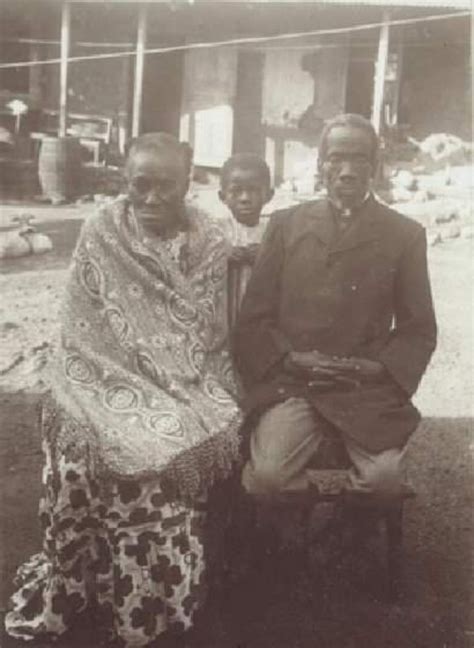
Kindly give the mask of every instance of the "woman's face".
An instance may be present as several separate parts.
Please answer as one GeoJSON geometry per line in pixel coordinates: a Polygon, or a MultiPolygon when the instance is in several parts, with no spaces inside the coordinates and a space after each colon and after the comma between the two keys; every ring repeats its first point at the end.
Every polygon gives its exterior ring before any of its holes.
{"type": "Polygon", "coordinates": [[[126,168],[129,198],[134,207],[135,213],[145,227],[157,234],[173,228],[177,223],[181,210],[184,197],[187,191],[189,179],[183,156],[177,151],[170,150],[159,151],[138,151],[130,155],[126,168]]]}

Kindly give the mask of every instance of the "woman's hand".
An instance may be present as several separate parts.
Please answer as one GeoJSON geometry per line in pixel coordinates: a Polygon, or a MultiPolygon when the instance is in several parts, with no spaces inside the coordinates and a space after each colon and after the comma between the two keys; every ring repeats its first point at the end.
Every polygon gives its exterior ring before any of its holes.
{"type": "Polygon", "coordinates": [[[229,258],[230,261],[236,263],[244,263],[253,264],[258,253],[259,245],[257,244],[253,244],[246,246],[233,246],[229,258]]]}

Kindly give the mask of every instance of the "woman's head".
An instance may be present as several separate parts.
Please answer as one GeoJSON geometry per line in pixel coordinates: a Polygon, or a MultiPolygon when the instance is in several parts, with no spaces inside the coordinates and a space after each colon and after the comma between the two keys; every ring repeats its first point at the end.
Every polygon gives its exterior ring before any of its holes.
{"type": "Polygon", "coordinates": [[[153,231],[160,233],[174,226],[182,211],[182,206],[189,184],[192,156],[192,151],[189,145],[180,142],[174,137],[166,133],[150,133],[138,137],[132,140],[129,145],[125,170],[129,198],[134,207],[136,215],[153,231]]]}

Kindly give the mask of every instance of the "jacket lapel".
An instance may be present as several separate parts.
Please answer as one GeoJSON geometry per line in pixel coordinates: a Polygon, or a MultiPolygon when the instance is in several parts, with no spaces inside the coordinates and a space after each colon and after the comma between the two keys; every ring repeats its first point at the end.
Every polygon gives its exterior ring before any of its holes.
{"type": "Polygon", "coordinates": [[[306,218],[306,226],[302,232],[305,236],[308,232],[312,232],[323,246],[328,249],[330,248],[335,234],[335,225],[328,201],[324,200],[309,204],[307,207],[306,218]]]}
{"type": "Polygon", "coordinates": [[[378,238],[378,232],[376,214],[376,208],[377,204],[371,196],[363,206],[360,213],[344,232],[341,236],[336,239],[331,247],[330,253],[344,252],[363,245],[378,238]]]}
{"type": "Polygon", "coordinates": [[[329,254],[347,251],[362,246],[368,242],[379,238],[379,220],[377,216],[377,202],[371,196],[364,205],[360,213],[340,237],[336,236],[336,227],[329,200],[324,200],[301,206],[300,209],[305,209],[305,225],[299,228],[298,239],[303,238],[309,234],[313,234],[319,241],[323,249],[329,254]]]}

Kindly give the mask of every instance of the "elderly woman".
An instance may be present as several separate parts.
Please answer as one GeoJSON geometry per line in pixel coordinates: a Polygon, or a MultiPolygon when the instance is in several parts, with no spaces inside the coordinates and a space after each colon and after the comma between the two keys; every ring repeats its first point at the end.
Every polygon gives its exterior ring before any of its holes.
{"type": "Polygon", "coordinates": [[[216,479],[227,476],[238,453],[240,413],[232,395],[231,367],[225,348],[225,305],[226,249],[218,229],[200,212],[184,203],[190,168],[189,149],[167,134],[147,134],[131,142],[127,164],[128,193],[85,221],[73,258],[61,320],[61,333],[53,370],[50,399],[43,408],[42,423],[46,462],[44,470],[45,493],[39,509],[45,535],[44,550],[20,568],[6,623],[8,634],[25,639],[63,634],[80,613],[95,610],[97,624],[103,626],[106,640],[120,646],[160,645],[168,635],[188,629],[202,598],[204,567],[202,538],[206,493],[216,479]]]}

